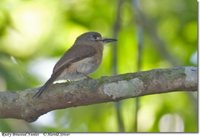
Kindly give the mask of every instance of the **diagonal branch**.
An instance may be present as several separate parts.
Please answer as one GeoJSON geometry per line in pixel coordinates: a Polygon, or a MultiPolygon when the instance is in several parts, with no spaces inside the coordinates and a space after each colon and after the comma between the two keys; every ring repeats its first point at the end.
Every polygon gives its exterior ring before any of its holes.
{"type": "Polygon", "coordinates": [[[145,30],[145,31],[149,33],[149,36],[154,43],[153,46],[155,46],[155,47],[163,58],[167,60],[174,66],[182,64],[180,60],[179,59],[174,57],[168,50],[165,42],[161,39],[156,30],[155,23],[148,19],[143,12],[143,11],[138,8],[137,9],[135,16],[136,16],[135,18],[138,25],[139,23],[141,27],[142,26],[145,30]]]}
{"type": "Polygon", "coordinates": [[[91,79],[83,80],[70,83],[55,84],[50,87],[48,91],[44,93],[41,97],[37,98],[32,98],[33,94],[38,90],[38,88],[28,89],[22,91],[16,92],[0,92],[0,118],[10,118],[23,119],[29,122],[35,121],[41,115],[53,110],[66,108],[93,104],[114,101],[146,95],[153,94],[164,93],[176,91],[197,91],[198,87],[197,74],[197,67],[174,67],[176,68],[162,69],[156,69],[148,71],[118,75],[109,77],[103,77],[97,80],[91,79]]]}

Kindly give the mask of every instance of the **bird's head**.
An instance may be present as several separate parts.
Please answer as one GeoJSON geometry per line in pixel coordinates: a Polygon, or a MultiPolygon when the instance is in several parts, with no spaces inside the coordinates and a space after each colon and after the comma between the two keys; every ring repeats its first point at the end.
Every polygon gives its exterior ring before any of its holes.
{"type": "Polygon", "coordinates": [[[77,38],[75,42],[76,43],[90,43],[92,44],[99,43],[103,44],[116,41],[118,40],[111,38],[102,38],[101,34],[97,32],[87,32],[85,33],[84,33],[77,38]]]}

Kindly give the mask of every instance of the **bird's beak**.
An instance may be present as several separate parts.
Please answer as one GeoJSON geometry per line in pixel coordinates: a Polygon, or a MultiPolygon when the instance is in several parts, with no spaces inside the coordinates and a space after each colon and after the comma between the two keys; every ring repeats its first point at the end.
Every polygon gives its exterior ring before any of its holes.
{"type": "Polygon", "coordinates": [[[117,41],[117,39],[109,38],[104,38],[102,39],[103,43],[108,43],[112,42],[117,41]]]}

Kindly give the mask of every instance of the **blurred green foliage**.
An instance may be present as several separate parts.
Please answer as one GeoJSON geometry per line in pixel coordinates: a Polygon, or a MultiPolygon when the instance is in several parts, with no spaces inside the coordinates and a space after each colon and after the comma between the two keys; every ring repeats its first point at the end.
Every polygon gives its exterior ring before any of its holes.
{"type": "MultiPolygon", "coordinates": [[[[88,31],[95,31],[99,32],[104,36],[112,37],[113,27],[116,16],[116,12],[117,0],[50,0],[0,0],[0,91],[12,91],[38,86],[41,82],[39,77],[29,71],[31,67],[31,62],[37,59],[45,57],[51,59],[59,58],[73,43],[76,37],[82,33],[88,31]]],[[[193,65],[197,65],[197,58],[192,58],[197,52],[197,4],[196,0],[164,0],[160,1],[154,0],[141,0],[141,9],[147,18],[153,23],[160,38],[166,45],[167,51],[177,60],[181,66],[193,65]]],[[[20,131],[63,132],[118,132],[118,128],[115,111],[114,103],[99,104],[54,111],[51,124],[30,124],[20,120],[10,119],[0,119],[0,131],[4,132],[9,131],[20,131]]],[[[160,125],[161,118],[167,114],[175,114],[180,117],[179,121],[174,117],[175,125],[183,122],[183,132],[197,132],[197,103],[196,94],[188,94],[184,92],[179,92],[175,93],[171,93],[141,97],[138,121],[138,131],[143,132],[161,132],[160,125]]],[[[119,73],[135,72],[137,69],[137,48],[136,29],[134,11],[130,0],[125,0],[122,8],[121,27],[118,37],[118,63],[119,73]]],[[[147,70],[157,68],[163,68],[172,66],[170,61],[162,57],[162,52],[157,49],[153,40],[144,29],[144,50],[142,60],[142,70],[147,70]]],[[[122,114],[126,132],[133,132],[134,120],[134,102],[132,99],[122,100],[122,114]]],[[[105,47],[103,63],[100,67],[91,77],[97,78],[103,76],[112,74],[111,49],[111,45],[105,47]]]]}

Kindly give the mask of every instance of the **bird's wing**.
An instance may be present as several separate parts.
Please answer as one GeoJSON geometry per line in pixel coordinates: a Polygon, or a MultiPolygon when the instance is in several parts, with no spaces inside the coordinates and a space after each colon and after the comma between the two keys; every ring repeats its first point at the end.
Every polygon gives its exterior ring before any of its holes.
{"type": "Polygon", "coordinates": [[[61,72],[64,68],[65,69],[71,64],[80,60],[84,58],[90,57],[95,55],[96,51],[94,47],[86,45],[75,45],[71,47],[60,59],[56,64],[54,67],[52,76],[55,72],[56,73],[61,70],[61,72]]]}
{"type": "Polygon", "coordinates": [[[86,45],[74,45],[73,47],[68,50],[56,64],[54,67],[53,72],[53,73],[50,78],[39,90],[33,97],[38,97],[52,84],[63,71],[65,69],[71,64],[84,58],[90,57],[95,55],[96,51],[94,48],[94,47],[86,45]],[[81,47],[82,46],[84,47],[81,47]]]}

